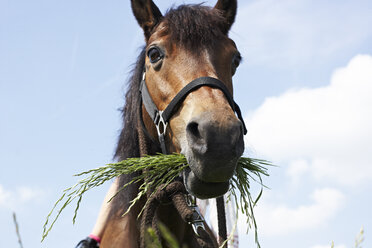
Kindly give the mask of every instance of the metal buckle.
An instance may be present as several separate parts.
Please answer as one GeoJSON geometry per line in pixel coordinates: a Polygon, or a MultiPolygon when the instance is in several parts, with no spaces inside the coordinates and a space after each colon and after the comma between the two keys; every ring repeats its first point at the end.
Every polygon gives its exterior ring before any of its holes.
{"type": "Polygon", "coordinates": [[[200,227],[202,229],[205,231],[206,230],[204,224],[204,219],[200,212],[199,208],[196,204],[196,197],[193,196],[189,194],[187,194],[186,196],[185,194],[187,205],[192,209],[193,213],[193,220],[187,224],[191,224],[193,228],[194,232],[198,237],[199,235],[198,231],[200,227]]]}
{"type": "Polygon", "coordinates": [[[156,116],[155,118],[155,122],[158,135],[160,137],[161,135],[165,135],[168,123],[164,121],[164,120],[162,115],[163,111],[159,111],[156,116]]]}

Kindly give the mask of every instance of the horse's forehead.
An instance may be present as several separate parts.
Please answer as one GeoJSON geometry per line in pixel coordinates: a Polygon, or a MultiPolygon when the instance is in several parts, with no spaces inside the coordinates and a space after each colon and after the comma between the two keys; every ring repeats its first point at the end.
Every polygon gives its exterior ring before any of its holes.
{"type": "Polygon", "coordinates": [[[162,42],[166,42],[167,38],[169,34],[169,29],[165,23],[163,22],[161,22],[158,26],[154,32],[150,37],[148,41],[148,44],[150,44],[161,41],[162,42]]]}
{"type": "Polygon", "coordinates": [[[174,30],[171,31],[169,27],[166,22],[161,22],[158,26],[154,31],[147,42],[147,46],[156,45],[160,45],[165,48],[170,56],[174,52],[178,53],[183,50],[189,55],[194,55],[198,56],[205,55],[211,52],[217,54],[225,49],[229,50],[233,49],[236,50],[236,46],[235,42],[225,35],[222,35],[214,38],[209,44],[205,44],[201,42],[198,44],[198,40],[190,34],[190,39],[191,43],[197,44],[196,46],[189,46],[185,40],[172,39],[172,35],[171,32],[178,32],[174,30]]]}

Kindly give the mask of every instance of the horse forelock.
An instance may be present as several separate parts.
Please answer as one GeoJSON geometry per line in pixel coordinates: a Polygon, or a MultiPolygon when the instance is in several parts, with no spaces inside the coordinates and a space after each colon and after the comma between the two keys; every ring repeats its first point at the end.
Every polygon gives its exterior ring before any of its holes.
{"type": "Polygon", "coordinates": [[[168,30],[169,38],[169,42],[178,44],[189,50],[191,52],[197,52],[203,49],[212,47],[215,42],[226,36],[223,32],[223,29],[226,24],[226,20],[220,11],[214,8],[198,4],[196,5],[182,5],[176,8],[171,8],[165,15],[162,22],[168,30]]]}

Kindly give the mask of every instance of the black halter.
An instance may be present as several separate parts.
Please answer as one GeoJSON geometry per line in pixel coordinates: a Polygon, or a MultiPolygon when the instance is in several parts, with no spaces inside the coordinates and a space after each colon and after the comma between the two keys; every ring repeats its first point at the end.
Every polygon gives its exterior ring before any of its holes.
{"type": "Polygon", "coordinates": [[[145,73],[144,71],[140,87],[140,92],[142,100],[146,110],[153,121],[156,127],[161,148],[163,155],[168,153],[166,148],[165,139],[166,130],[170,119],[179,106],[184,100],[188,94],[197,89],[203,86],[208,86],[214,88],[220,89],[224,94],[228,101],[228,102],[232,109],[237,115],[243,126],[244,136],[247,132],[247,130],[239,107],[232,97],[224,83],[217,79],[210,77],[201,77],[196,79],[192,81],[183,88],[171,101],[167,107],[163,111],[159,110],[153,101],[147,87],[145,79],[145,73]]]}

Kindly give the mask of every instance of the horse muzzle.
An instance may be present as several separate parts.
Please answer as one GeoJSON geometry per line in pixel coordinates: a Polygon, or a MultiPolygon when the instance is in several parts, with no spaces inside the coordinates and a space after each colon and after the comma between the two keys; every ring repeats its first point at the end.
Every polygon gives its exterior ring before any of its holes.
{"type": "Polygon", "coordinates": [[[184,177],[186,188],[194,195],[199,198],[212,198],[222,195],[227,192],[229,185],[229,181],[234,174],[238,160],[244,151],[243,130],[242,123],[233,115],[224,115],[225,111],[215,111],[205,112],[191,119],[186,128],[186,135],[188,146],[187,151],[185,155],[188,161],[190,168],[184,172],[184,177]]]}

